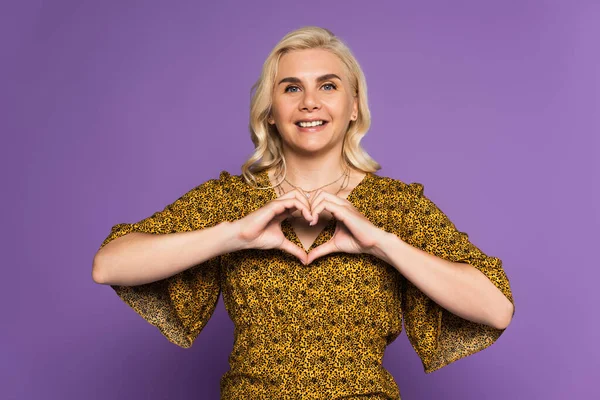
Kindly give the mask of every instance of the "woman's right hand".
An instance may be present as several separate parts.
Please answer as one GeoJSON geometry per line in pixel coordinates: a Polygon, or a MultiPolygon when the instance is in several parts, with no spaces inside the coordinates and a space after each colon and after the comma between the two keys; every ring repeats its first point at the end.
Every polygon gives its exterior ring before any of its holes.
{"type": "Polygon", "coordinates": [[[304,250],[287,239],[282,232],[280,225],[282,221],[290,216],[297,211],[306,219],[308,224],[313,219],[311,215],[310,204],[305,196],[299,190],[295,189],[275,199],[270,201],[262,207],[254,211],[243,218],[233,222],[235,226],[240,247],[244,249],[279,249],[287,252],[297,257],[302,263],[306,262],[307,254],[304,250]]]}

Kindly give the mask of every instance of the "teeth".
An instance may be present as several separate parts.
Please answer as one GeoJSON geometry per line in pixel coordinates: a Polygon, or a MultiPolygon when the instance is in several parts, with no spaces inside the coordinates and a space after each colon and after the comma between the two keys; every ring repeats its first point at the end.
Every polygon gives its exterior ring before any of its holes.
{"type": "Polygon", "coordinates": [[[322,125],[324,124],[324,121],[320,120],[321,121],[305,122],[299,122],[298,125],[302,127],[312,127],[322,125]]]}

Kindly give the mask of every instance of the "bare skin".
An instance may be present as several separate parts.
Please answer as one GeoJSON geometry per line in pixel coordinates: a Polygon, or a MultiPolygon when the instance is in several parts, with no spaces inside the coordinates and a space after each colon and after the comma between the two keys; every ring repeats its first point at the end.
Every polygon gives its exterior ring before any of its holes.
{"type": "MultiPolygon", "coordinates": [[[[311,220],[304,217],[300,211],[294,211],[288,218],[295,233],[305,249],[308,250],[312,244],[333,217],[331,213],[325,210],[318,217],[318,222],[315,226],[310,225],[311,220]]],[[[366,174],[360,171],[352,170],[347,188],[340,191],[337,196],[341,198],[346,199],[351,192],[360,182],[366,174]]],[[[272,185],[276,184],[279,180],[274,177],[274,171],[270,170],[268,175],[272,185]]],[[[284,182],[282,185],[284,190],[295,190],[284,182]]],[[[337,182],[338,186],[333,185],[334,188],[339,187],[340,182],[337,182]]],[[[310,197],[309,200],[309,206],[310,204],[310,197]]]]}
{"type": "MultiPolygon", "coordinates": [[[[317,49],[290,52],[282,57],[279,64],[274,86],[272,113],[268,122],[276,127],[281,136],[287,168],[286,178],[296,186],[309,190],[316,188],[331,182],[340,176],[344,170],[342,166],[342,147],[345,134],[351,121],[356,120],[358,113],[358,101],[352,90],[345,67],[339,58],[326,50],[317,49]],[[315,132],[302,132],[296,124],[297,120],[320,119],[328,121],[322,130],[315,132]],[[327,75],[328,79],[318,79],[327,75]]],[[[291,224],[304,247],[308,249],[333,216],[326,209],[318,218],[318,222],[314,227],[297,212],[292,214],[291,224]]],[[[336,196],[345,199],[353,189],[364,177],[364,172],[351,168],[348,186],[336,196]]],[[[341,181],[322,189],[329,193],[336,193],[340,188],[341,181]]],[[[271,169],[269,176],[272,185],[279,180],[271,169]]],[[[281,187],[286,192],[294,188],[284,182],[281,187]]]]}
{"type": "MultiPolygon", "coordinates": [[[[267,249],[278,248],[293,254],[305,263],[310,262],[305,250],[288,241],[281,232],[280,222],[287,217],[297,217],[290,222],[306,250],[333,216],[329,210],[323,209],[318,213],[313,213],[312,206],[319,192],[309,199],[286,183],[281,186],[286,193],[238,221],[222,223],[203,232],[199,231],[178,233],[171,235],[154,235],[134,232],[113,241],[98,252],[94,260],[93,274],[95,282],[107,284],[135,285],[166,278],[217,255],[249,248],[267,249]],[[316,225],[308,225],[315,219],[316,225]]],[[[358,113],[358,100],[352,90],[345,67],[339,58],[326,50],[312,49],[290,52],[281,57],[275,82],[269,123],[276,126],[281,136],[287,168],[287,180],[307,191],[327,184],[339,177],[344,170],[342,159],[342,144],[350,122],[356,120],[358,113]],[[297,120],[326,120],[323,129],[303,130],[296,125],[297,120]]],[[[364,177],[364,172],[352,169],[348,187],[337,195],[343,200],[364,177]]],[[[326,186],[323,191],[332,195],[339,190],[339,185],[326,186]]],[[[271,183],[275,182],[272,172],[268,172],[271,183]]]]}

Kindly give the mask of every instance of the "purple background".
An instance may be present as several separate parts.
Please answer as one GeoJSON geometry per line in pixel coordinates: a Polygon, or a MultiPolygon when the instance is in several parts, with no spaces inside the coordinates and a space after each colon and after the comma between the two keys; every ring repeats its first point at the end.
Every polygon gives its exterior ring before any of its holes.
{"type": "Polygon", "coordinates": [[[514,293],[517,310],[511,326],[493,346],[427,376],[404,333],[386,350],[384,364],[396,379],[403,399],[580,399],[598,396],[597,376],[600,369],[598,338],[599,141],[600,7],[596,1],[428,1],[372,3],[347,1],[292,2],[74,1],[5,1],[0,9],[1,71],[1,155],[3,228],[1,388],[2,399],[219,399],[219,378],[228,368],[227,358],[233,342],[233,327],[222,304],[190,350],[174,346],[119,299],[110,287],[93,283],[91,275],[92,258],[113,224],[144,219],[224,169],[235,175],[253,147],[248,134],[249,92],[269,51],[284,34],[303,25],[326,26],[349,44],[366,73],[373,124],[363,142],[369,153],[385,167],[378,174],[425,185],[425,192],[485,254],[501,257],[514,293]]]}

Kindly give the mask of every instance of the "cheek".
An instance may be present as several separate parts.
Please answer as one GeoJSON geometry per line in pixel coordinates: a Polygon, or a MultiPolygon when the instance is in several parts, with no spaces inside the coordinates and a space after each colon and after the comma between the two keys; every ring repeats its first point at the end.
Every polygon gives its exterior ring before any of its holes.
{"type": "Polygon", "coordinates": [[[293,107],[293,105],[291,105],[285,102],[278,102],[273,104],[272,111],[273,115],[278,119],[283,120],[289,119],[289,117],[292,111],[293,107]]]}
{"type": "Polygon", "coordinates": [[[281,109],[279,108],[275,108],[273,107],[271,111],[271,113],[273,120],[276,124],[280,123],[280,122],[282,118],[281,113],[281,109]]]}
{"type": "Polygon", "coordinates": [[[331,115],[338,116],[338,119],[340,116],[344,116],[350,112],[351,112],[351,108],[352,104],[349,104],[346,99],[341,99],[329,99],[322,103],[328,108],[331,115]]]}

